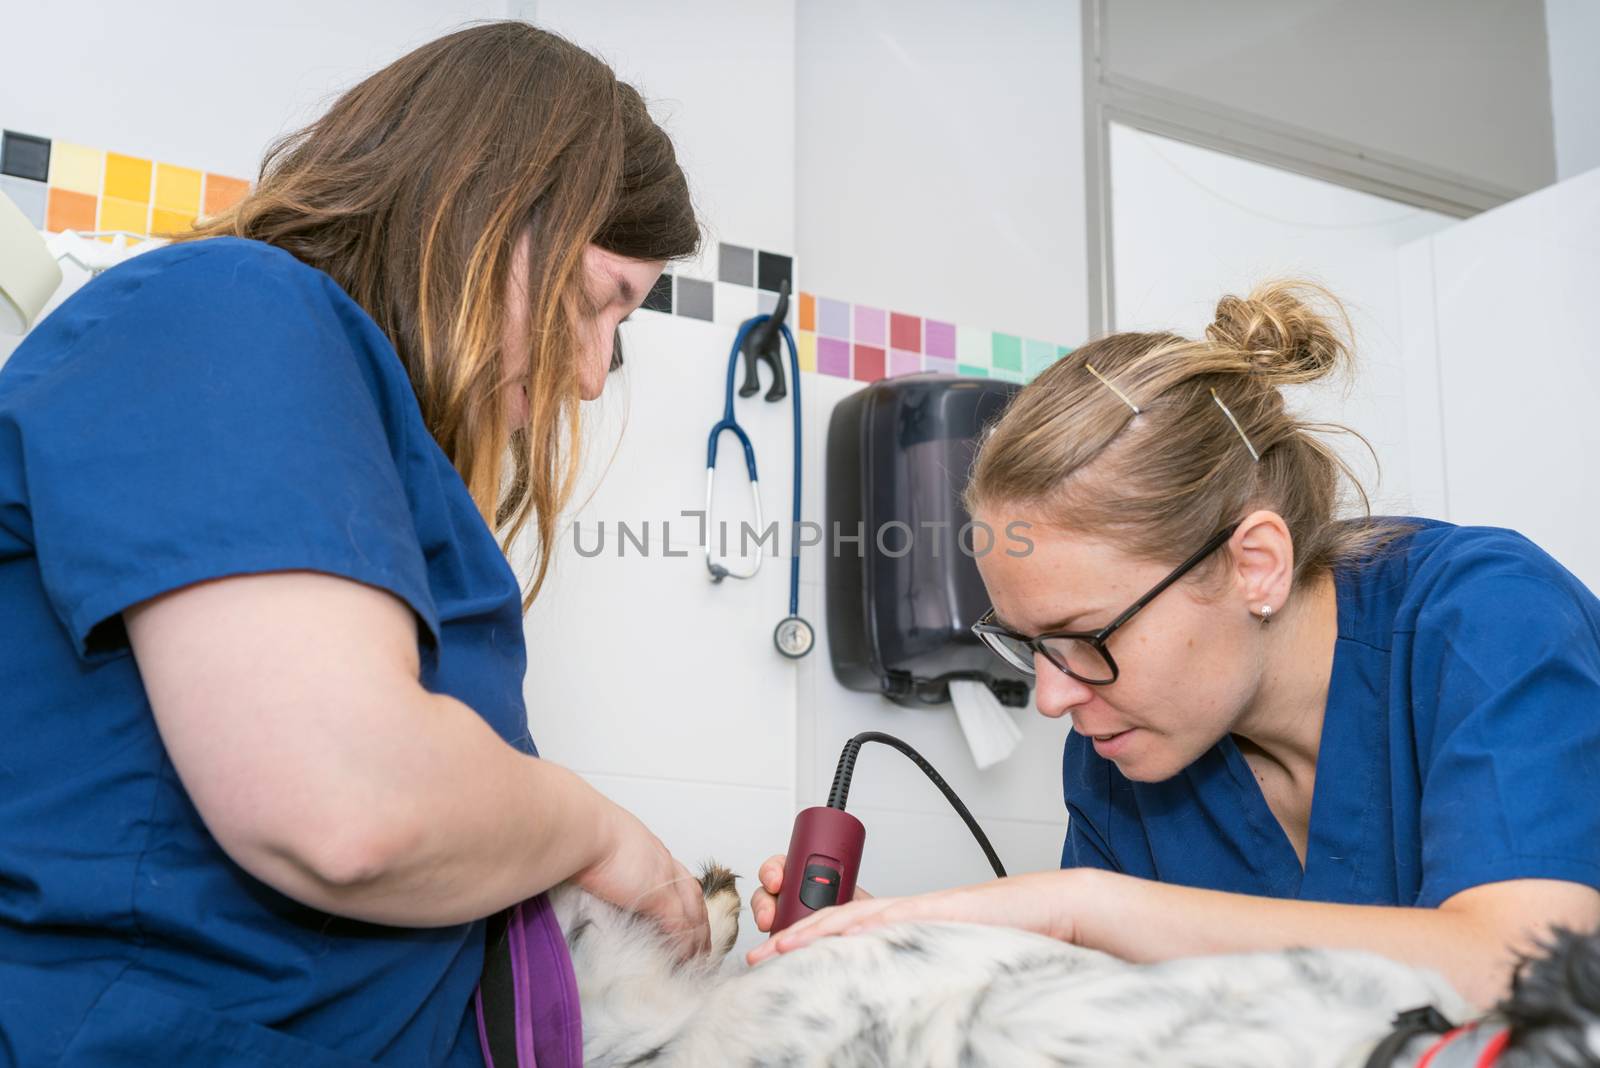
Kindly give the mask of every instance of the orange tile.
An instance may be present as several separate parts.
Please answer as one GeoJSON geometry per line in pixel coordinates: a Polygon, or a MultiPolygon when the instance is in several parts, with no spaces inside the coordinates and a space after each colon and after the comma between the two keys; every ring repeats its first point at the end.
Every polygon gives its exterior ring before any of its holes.
{"type": "Polygon", "coordinates": [[[148,234],[150,206],[148,202],[141,202],[107,196],[102,198],[100,204],[99,229],[122,231],[139,234],[148,234]]]}
{"type": "Polygon", "coordinates": [[[206,173],[204,186],[203,215],[208,216],[215,215],[227,210],[243,198],[249,188],[249,181],[242,179],[206,173]]]}
{"type": "Polygon", "coordinates": [[[815,331],[815,300],[812,294],[801,292],[799,296],[799,329],[803,331],[815,331]]]}
{"type": "Polygon", "coordinates": [[[103,195],[129,201],[146,203],[150,202],[153,171],[152,161],[108,152],[106,158],[106,166],[103,195]]]}
{"type": "Polygon", "coordinates": [[[201,195],[201,171],[180,167],[165,163],[157,163],[156,170],[154,201],[157,208],[172,212],[185,213],[192,219],[199,211],[201,195]]]}
{"type": "Polygon", "coordinates": [[[154,235],[167,235],[183,233],[193,229],[196,215],[193,211],[172,211],[157,207],[153,212],[149,231],[154,235]]]}
{"type": "Polygon", "coordinates": [[[66,230],[91,231],[95,229],[97,198],[88,194],[50,187],[47,196],[46,230],[52,232],[62,232],[66,230]]]}

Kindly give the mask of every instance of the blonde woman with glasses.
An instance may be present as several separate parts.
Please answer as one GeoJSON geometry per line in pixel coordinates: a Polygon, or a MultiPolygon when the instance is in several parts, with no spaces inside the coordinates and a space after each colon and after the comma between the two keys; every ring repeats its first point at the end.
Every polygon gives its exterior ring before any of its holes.
{"type": "MultiPolygon", "coordinates": [[[[1019,393],[980,449],[966,494],[970,514],[994,527],[1029,522],[1030,555],[987,554],[978,563],[994,607],[973,629],[1005,661],[1035,677],[1038,712],[1071,719],[1062,772],[1069,822],[1061,869],[910,898],[860,900],[807,918],[751,954],[756,961],[827,936],[905,920],[950,919],[1019,926],[1138,961],[1309,945],[1370,950],[1440,972],[1480,1006],[1504,994],[1515,962],[1555,925],[1591,930],[1600,914],[1600,600],[1537,546],[1512,531],[1397,518],[1335,519],[1344,465],[1286,403],[1281,387],[1314,381],[1349,363],[1348,322],[1333,297],[1307,284],[1277,283],[1222,301],[1203,339],[1128,333],[1101,338],[1062,360],[1019,393]]],[[[767,862],[753,904],[759,927],[769,928],[782,863],[767,862]]]]}

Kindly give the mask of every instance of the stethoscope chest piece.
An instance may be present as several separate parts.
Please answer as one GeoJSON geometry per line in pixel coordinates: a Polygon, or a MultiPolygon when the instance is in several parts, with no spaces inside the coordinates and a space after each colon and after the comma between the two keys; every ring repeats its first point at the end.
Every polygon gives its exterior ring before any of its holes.
{"type": "MultiPolygon", "coordinates": [[[[713,582],[720,583],[724,578],[751,579],[759,570],[761,559],[759,552],[747,571],[735,571],[714,559],[711,552],[712,512],[718,441],[722,431],[730,431],[738,438],[744,453],[757,529],[764,538],[766,528],[762,525],[758,476],[753,445],[748,435],[739,425],[735,414],[733,382],[740,352],[748,359],[746,385],[740,392],[744,397],[760,391],[755,364],[758,359],[770,361],[775,375],[766,399],[773,402],[787,395],[792,398],[793,465],[792,482],[792,532],[798,533],[801,522],[802,472],[802,429],[800,394],[800,366],[794,337],[784,322],[788,305],[788,281],[780,284],[776,306],[772,313],[756,316],[741,323],[728,357],[725,382],[723,416],[710,430],[707,446],[707,469],[705,521],[707,567],[713,582]],[[781,352],[787,348],[792,374],[792,389],[785,390],[782,373],[781,352]]],[[[786,658],[801,659],[810,653],[816,641],[813,627],[799,616],[799,553],[797,548],[790,553],[788,614],[776,627],[773,638],[776,649],[786,658]]]]}
{"type": "Polygon", "coordinates": [[[799,616],[791,615],[780,621],[774,632],[774,644],[781,654],[792,659],[802,659],[811,652],[815,643],[815,635],[812,626],[799,616]]]}

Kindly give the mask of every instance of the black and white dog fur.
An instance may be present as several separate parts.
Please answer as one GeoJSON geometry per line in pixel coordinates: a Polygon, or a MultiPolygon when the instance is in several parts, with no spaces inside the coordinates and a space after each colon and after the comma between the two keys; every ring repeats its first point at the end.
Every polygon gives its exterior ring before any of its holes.
{"type": "MultiPolygon", "coordinates": [[[[741,972],[721,967],[737,936],[740,901],[730,872],[710,865],[702,878],[714,940],[712,955],[679,965],[652,925],[567,885],[553,892],[553,904],[571,952],[583,1013],[585,1063],[591,1068],[741,1066],[858,1068],[1092,1066],[1360,1068],[1398,1011],[1431,1004],[1456,1023],[1472,1018],[1467,1006],[1442,978],[1371,953],[1309,949],[1184,959],[1142,966],[1019,930],[951,923],[923,923],[879,928],[858,936],[831,938],[741,972]]],[[[1513,993],[1485,1026],[1510,1024],[1513,1034],[1500,1068],[1600,1066],[1600,936],[1558,936],[1545,956],[1525,962],[1513,993]]],[[[1412,1066],[1431,1038],[1409,1044],[1395,1065],[1412,1066]]]]}

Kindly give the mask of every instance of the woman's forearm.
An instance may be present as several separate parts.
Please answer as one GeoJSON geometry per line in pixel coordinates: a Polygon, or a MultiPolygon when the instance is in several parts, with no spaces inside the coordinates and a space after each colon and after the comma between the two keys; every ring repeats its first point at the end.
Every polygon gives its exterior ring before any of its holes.
{"type": "Polygon", "coordinates": [[[298,900],[329,912],[371,922],[420,927],[449,925],[477,918],[534,895],[598,862],[610,850],[615,806],[573,772],[510,748],[472,709],[448,696],[423,694],[420,713],[397,716],[397,729],[371,739],[365,752],[351,757],[341,799],[329,815],[330,825],[318,828],[298,848],[281,854],[269,881],[298,900]]]}
{"type": "Polygon", "coordinates": [[[1473,1003],[1486,1008],[1505,993],[1519,951],[1530,947],[1529,935],[1544,929],[1533,921],[1539,911],[1523,912],[1526,924],[1518,924],[1488,908],[1410,908],[1331,904],[1250,896],[1166,884],[1095,870],[1068,870],[1061,873],[1068,902],[1057,936],[1135,961],[1153,961],[1185,956],[1275,950],[1305,946],[1367,950],[1440,973],[1473,1003]]]}

